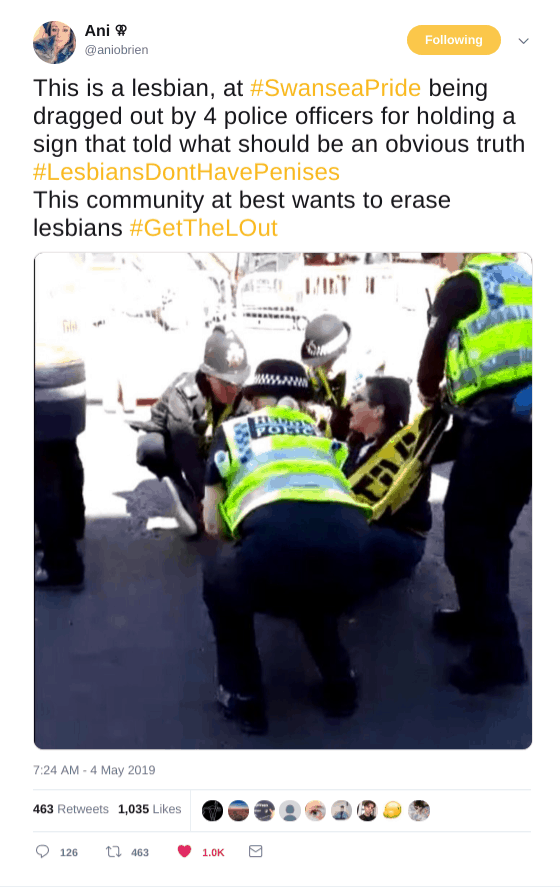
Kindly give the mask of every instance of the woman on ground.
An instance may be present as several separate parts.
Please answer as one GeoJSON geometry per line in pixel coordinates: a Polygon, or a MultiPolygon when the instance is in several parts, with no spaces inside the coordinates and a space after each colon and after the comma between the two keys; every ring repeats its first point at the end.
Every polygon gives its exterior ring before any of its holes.
{"type": "MultiPolygon", "coordinates": [[[[405,380],[394,377],[370,377],[350,402],[350,455],[344,466],[344,473],[348,477],[354,493],[363,501],[368,501],[368,488],[372,477],[379,476],[379,466],[372,463],[372,457],[396,434],[408,424],[411,399],[409,386],[405,380]],[[373,476],[367,471],[369,462],[372,466],[373,476]]],[[[375,587],[390,584],[409,575],[423,557],[427,535],[433,523],[429,501],[430,475],[428,470],[408,500],[393,513],[389,510],[378,520],[371,522],[364,549],[366,571],[375,587]]]]}

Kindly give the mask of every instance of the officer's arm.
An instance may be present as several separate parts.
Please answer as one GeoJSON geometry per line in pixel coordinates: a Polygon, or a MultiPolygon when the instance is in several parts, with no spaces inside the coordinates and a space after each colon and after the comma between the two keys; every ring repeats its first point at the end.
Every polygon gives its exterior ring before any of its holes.
{"type": "Polygon", "coordinates": [[[220,512],[219,506],[226,496],[226,490],[222,484],[211,486],[205,486],[205,492],[203,502],[203,520],[206,533],[211,537],[216,538],[220,536],[226,538],[228,534],[220,512]]]}
{"type": "Polygon", "coordinates": [[[446,351],[449,334],[458,322],[478,310],[481,298],[479,286],[470,274],[460,274],[447,280],[439,291],[431,311],[431,321],[420,362],[417,379],[421,399],[429,402],[437,399],[440,384],[444,376],[446,351]]]}

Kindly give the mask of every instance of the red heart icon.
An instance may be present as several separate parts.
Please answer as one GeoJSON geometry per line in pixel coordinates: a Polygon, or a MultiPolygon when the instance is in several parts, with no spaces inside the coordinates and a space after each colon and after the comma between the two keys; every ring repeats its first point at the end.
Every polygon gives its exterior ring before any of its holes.
{"type": "Polygon", "coordinates": [[[189,845],[179,845],[178,847],[178,851],[180,855],[184,858],[185,858],[190,854],[191,850],[191,846],[189,845]]]}

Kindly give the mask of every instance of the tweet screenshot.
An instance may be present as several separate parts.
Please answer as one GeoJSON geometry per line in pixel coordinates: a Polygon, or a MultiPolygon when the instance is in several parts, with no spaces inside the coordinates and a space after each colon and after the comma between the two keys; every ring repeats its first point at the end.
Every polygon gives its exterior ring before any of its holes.
{"type": "Polygon", "coordinates": [[[34,1],[11,12],[6,48],[3,377],[4,381],[3,781],[2,884],[6,887],[364,887],[557,887],[558,726],[557,679],[558,576],[555,365],[559,322],[555,268],[557,184],[555,26],[543,3],[393,4],[295,2],[43,4],[34,1]],[[535,464],[536,533],[533,557],[532,274],[537,282],[538,421],[535,464]]]}

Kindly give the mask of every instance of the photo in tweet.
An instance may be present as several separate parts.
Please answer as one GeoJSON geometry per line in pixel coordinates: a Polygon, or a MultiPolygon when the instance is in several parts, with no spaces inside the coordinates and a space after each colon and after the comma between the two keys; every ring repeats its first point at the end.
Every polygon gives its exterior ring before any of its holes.
{"type": "MultiPolygon", "coordinates": [[[[35,463],[36,665],[35,743],[41,748],[309,748],[527,748],[531,741],[529,664],[531,617],[531,259],[523,253],[106,253],[41,253],[36,259],[35,463]]],[[[360,815],[373,816],[367,800],[360,815]]]]}

